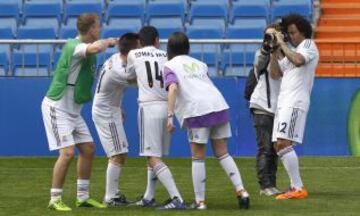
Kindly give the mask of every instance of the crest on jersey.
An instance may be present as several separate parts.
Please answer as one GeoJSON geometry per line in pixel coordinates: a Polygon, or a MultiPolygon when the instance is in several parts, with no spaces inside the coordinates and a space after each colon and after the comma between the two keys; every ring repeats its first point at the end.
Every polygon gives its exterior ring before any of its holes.
{"type": "Polygon", "coordinates": [[[183,66],[184,70],[188,73],[193,73],[199,70],[199,65],[196,64],[196,63],[193,63],[189,64],[183,64],[183,66]]]}

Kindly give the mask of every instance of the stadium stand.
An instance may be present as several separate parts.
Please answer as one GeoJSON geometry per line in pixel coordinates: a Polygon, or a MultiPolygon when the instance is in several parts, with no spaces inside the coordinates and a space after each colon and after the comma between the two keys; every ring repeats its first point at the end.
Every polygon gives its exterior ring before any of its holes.
{"type": "MultiPolygon", "coordinates": [[[[83,12],[95,12],[101,17],[102,25],[102,37],[117,37],[128,31],[136,32],[144,25],[153,25],[158,28],[161,39],[166,39],[173,31],[185,31],[191,39],[261,39],[264,27],[273,20],[290,12],[299,12],[309,19],[313,18],[312,0],[181,0],[46,0],[5,0],[0,2],[0,39],[64,39],[76,37],[76,17],[83,12]]],[[[0,45],[0,75],[43,75],[52,71],[59,57],[61,46],[43,45],[38,46],[30,45],[0,45]],[[39,57],[34,58],[37,64],[41,63],[42,72],[25,71],[19,72],[19,62],[27,63],[26,67],[33,68],[35,63],[18,60],[20,53],[24,52],[27,56],[35,55],[40,50],[39,57]],[[43,73],[47,67],[51,70],[43,73]],[[48,55],[51,60],[47,63],[48,55]]],[[[239,45],[191,44],[191,55],[198,57],[208,63],[212,74],[237,75],[243,76],[247,73],[239,72],[237,68],[246,70],[252,63],[253,55],[257,45],[239,45]],[[231,65],[232,70],[228,71],[231,65]]],[[[116,50],[112,50],[99,56],[98,66],[100,67],[104,58],[116,50]]],[[[324,0],[324,2],[337,0],[324,0]]],[[[163,43],[162,48],[166,47],[163,43]]],[[[321,34],[320,30],[317,35],[321,34]]]]}

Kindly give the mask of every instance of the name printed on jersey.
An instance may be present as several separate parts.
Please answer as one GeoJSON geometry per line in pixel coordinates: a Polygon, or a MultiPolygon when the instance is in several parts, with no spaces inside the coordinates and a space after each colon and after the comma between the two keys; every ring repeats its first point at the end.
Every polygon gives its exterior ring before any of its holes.
{"type": "Polygon", "coordinates": [[[167,54],[165,53],[159,52],[155,52],[141,51],[137,51],[139,52],[135,52],[134,54],[136,58],[145,57],[167,57],[167,54]]]}

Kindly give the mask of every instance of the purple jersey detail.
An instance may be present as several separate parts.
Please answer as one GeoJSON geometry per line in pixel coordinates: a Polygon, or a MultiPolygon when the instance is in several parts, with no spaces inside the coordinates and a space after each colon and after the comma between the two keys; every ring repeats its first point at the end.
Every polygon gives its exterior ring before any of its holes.
{"type": "Polygon", "coordinates": [[[214,112],[201,116],[199,116],[187,118],[185,119],[186,123],[186,126],[189,128],[194,128],[209,127],[221,124],[227,123],[229,120],[229,115],[228,110],[223,110],[218,112],[214,112]]]}
{"type": "Polygon", "coordinates": [[[164,67],[164,71],[165,83],[165,87],[167,91],[168,89],[168,87],[173,83],[174,83],[178,84],[178,80],[175,73],[170,69],[168,67],[164,67]]]}

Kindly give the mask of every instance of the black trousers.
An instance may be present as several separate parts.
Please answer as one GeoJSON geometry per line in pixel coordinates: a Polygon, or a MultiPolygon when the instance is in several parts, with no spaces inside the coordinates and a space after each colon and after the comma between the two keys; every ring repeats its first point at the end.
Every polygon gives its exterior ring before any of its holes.
{"type": "Polygon", "coordinates": [[[269,187],[276,187],[276,175],[277,169],[278,157],[274,148],[274,143],[270,140],[272,140],[272,134],[274,117],[269,115],[263,114],[256,114],[252,113],[254,126],[256,130],[257,151],[256,160],[256,166],[258,181],[262,190],[269,187]]]}

